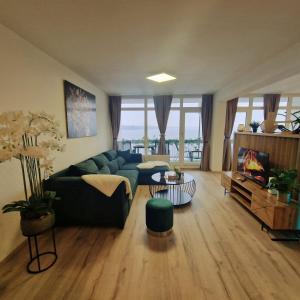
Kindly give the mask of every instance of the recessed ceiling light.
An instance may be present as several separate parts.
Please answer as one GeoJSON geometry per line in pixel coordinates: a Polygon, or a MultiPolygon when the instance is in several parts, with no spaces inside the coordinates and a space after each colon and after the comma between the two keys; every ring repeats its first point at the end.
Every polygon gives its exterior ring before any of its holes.
{"type": "Polygon", "coordinates": [[[164,82],[173,80],[177,79],[175,77],[165,73],[159,73],[161,74],[157,74],[152,76],[147,77],[147,79],[157,82],[161,83],[164,82]]]}

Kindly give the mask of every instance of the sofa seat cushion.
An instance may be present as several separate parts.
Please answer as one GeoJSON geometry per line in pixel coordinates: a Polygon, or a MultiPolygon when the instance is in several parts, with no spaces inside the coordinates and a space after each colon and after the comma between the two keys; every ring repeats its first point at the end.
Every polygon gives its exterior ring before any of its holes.
{"type": "Polygon", "coordinates": [[[130,182],[133,195],[134,195],[138,184],[138,178],[139,172],[136,170],[118,170],[116,173],[116,175],[123,176],[129,179],[130,182]]]}
{"type": "Polygon", "coordinates": [[[106,165],[104,166],[100,169],[98,170],[98,174],[111,174],[109,167],[106,165]]]}
{"type": "Polygon", "coordinates": [[[95,156],[91,158],[96,164],[100,170],[103,166],[107,165],[107,164],[109,161],[105,155],[104,154],[100,154],[100,155],[95,156]]]}
{"type": "Polygon", "coordinates": [[[119,156],[118,158],[117,156],[118,166],[119,164],[119,169],[123,168],[122,167],[126,162],[126,161],[123,157],[119,156]]]}
{"type": "Polygon", "coordinates": [[[80,176],[88,174],[97,174],[99,170],[98,166],[96,164],[92,159],[89,159],[87,160],[74,165],[71,165],[69,169],[71,175],[74,176],[80,176]]]}
{"type": "Polygon", "coordinates": [[[109,167],[111,175],[112,174],[117,174],[115,173],[119,170],[119,166],[118,159],[115,159],[107,163],[108,168],[109,167]]]}
{"type": "Polygon", "coordinates": [[[119,169],[124,170],[138,170],[137,167],[138,163],[126,163],[119,169]]]}
{"type": "Polygon", "coordinates": [[[143,169],[139,170],[139,184],[144,185],[148,185],[157,184],[157,182],[153,181],[151,177],[154,174],[158,172],[167,171],[169,171],[169,168],[165,166],[158,166],[160,167],[155,167],[151,169],[143,169]]]}

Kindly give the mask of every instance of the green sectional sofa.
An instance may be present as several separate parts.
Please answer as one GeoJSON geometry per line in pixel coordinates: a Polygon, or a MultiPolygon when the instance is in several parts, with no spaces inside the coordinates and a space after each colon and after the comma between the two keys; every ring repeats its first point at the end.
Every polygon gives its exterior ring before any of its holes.
{"type": "Polygon", "coordinates": [[[126,187],[124,181],[119,185],[111,197],[108,197],[82,180],[81,176],[87,174],[114,174],[126,177],[129,179],[133,195],[134,197],[138,184],[153,184],[151,177],[152,174],[159,171],[166,171],[168,167],[159,167],[149,170],[138,170],[137,166],[142,160],[141,154],[132,154],[127,151],[118,151],[110,150],[74,165],[53,175],[44,182],[44,190],[56,191],[57,195],[61,197],[61,200],[54,203],[54,209],[56,213],[56,221],[57,225],[100,225],[115,226],[123,228],[130,210],[131,202],[126,194],[126,187]]]}

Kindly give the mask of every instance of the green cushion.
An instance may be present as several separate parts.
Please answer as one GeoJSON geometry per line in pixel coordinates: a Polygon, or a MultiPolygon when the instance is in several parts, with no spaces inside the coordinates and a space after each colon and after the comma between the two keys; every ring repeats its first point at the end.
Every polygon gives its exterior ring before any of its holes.
{"type": "Polygon", "coordinates": [[[127,177],[130,183],[133,194],[135,193],[138,183],[138,171],[134,170],[118,170],[116,173],[116,175],[122,176],[127,177]]]}
{"type": "Polygon", "coordinates": [[[119,169],[126,170],[137,170],[137,167],[138,163],[126,163],[119,169]]]}
{"type": "Polygon", "coordinates": [[[119,169],[124,165],[126,161],[125,160],[123,157],[119,156],[117,159],[119,167],[119,169]]]}
{"type": "Polygon", "coordinates": [[[96,164],[100,170],[103,166],[107,165],[107,164],[109,161],[104,154],[100,154],[100,155],[95,156],[91,158],[96,164]]]}
{"type": "Polygon", "coordinates": [[[148,201],[146,205],[146,224],[149,229],[156,232],[164,232],[170,230],[173,226],[173,207],[172,203],[168,200],[163,198],[153,198],[149,200],[148,201]]]}
{"type": "Polygon", "coordinates": [[[106,166],[104,166],[100,169],[98,170],[98,174],[110,174],[111,173],[109,168],[106,164],[106,166]]]}
{"type": "Polygon", "coordinates": [[[109,162],[108,162],[107,166],[109,167],[111,174],[115,174],[119,169],[119,167],[118,160],[116,159],[114,160],[113,160],[109,162]]]}
{"type": "Polygon", "coordinates": [[[147,206],[151,207],[153,209],[170,209],[170,207],[172,208],[173,206],[170,200],[162,198],[152,198],[147,202],[147,206]]]}
{"type": "Polygon", "coordinates": [[[103,152],[103,153],[110,161],[116,159],[117,157],[117,151],[113,150],[108,150],[110,151],[103,152]]]}
{"type": "Polygon", "coordinates": [[[97,174],[99,170],[96,164],[92,159],[88,159],[88,160],[81,162],[77,164],[73,165],[70,166],[69,170],[72,176],[80,176],[88,174],[97,174]]]}
{"type": "Polygon", "coordinates": [[[117,151],[117,155],[124,158],[126,160],[124,161],[129,161],[131,154],[130,155],[130,150],[125,150],[127,151],[117,151]]]}

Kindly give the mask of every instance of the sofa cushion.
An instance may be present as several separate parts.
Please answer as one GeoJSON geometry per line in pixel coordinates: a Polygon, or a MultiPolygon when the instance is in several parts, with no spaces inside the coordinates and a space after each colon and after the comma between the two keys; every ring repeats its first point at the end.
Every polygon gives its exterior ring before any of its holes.
{"type": "Polygon", "coordinates": [[[80,176],[88,174],[97,174],[99,170],[96,164],[92,159],[89,159],[87,160],[74,165],[71,165],[69,168],[71,177],[72,176],[80,176]]]}
{"type": "Polygon", "coordinates": [[[111,174],[109,167],[106,165],[104,166],[100,169],[98,170],[98,174],[111,174]]]}
{"type": "Polygon", "coordinates": [[[117,158],[117,151],[113,150],[110,150],[102,153],[111,161],[117,158]]]}
{"type": "Polygon", "coordinates": [[[137,167],[138,163],[126,163],[119,169],[126,170],[137,170],[137,167]]]}
{"type": "Polygon", "coordinates": [[[129,161],[130,159],[131,153],[130,155],[130,150],[125,150],[127,151],[117,151],[117,155],[120,157],[124,158],[126,160],[124,161],[129,161]]]}
{"type": "Polygon", "coordinates": [[[109,161],[105,155],[104,154],[100,154],[100,155],[95,156],[91,158],[96,164],[100,170],[103,166],[107,165],[107,164],[109,161]]]}
{"type": "Polygon", "coordinates": [[[157,184],[157,182],[153,181],[151,177],[154,174],[158,172],[167,171],[169,171],[169,168],[166,166],[158,166],[160,167],[155,167],[151,169],[143,169],[139,170],[139,184],[144,185],[157,184]]]}
{"type": "Polygon", "coordinates": [[[139,172],[136,170],[118,170],[116,173],[116,175],[123,176],[129,179],[133,195],[134,195],[137,188],[138,182],[138,176],[139,172]]]}
{"type": "Polygon", "coordinates": [[[119,169],[119,167],[118,160],[116,159],[114,160],[113,160],[109,162],[108,162],[107,166],[109,167],[111,174],[115,174],[119,169]]]}
{"type": "Polygon", "coordinates": [[[122,157],[120,156],[117,158],[119,169],[121,169],[121,167],[125,164],[126,160],[122,157]]]}

